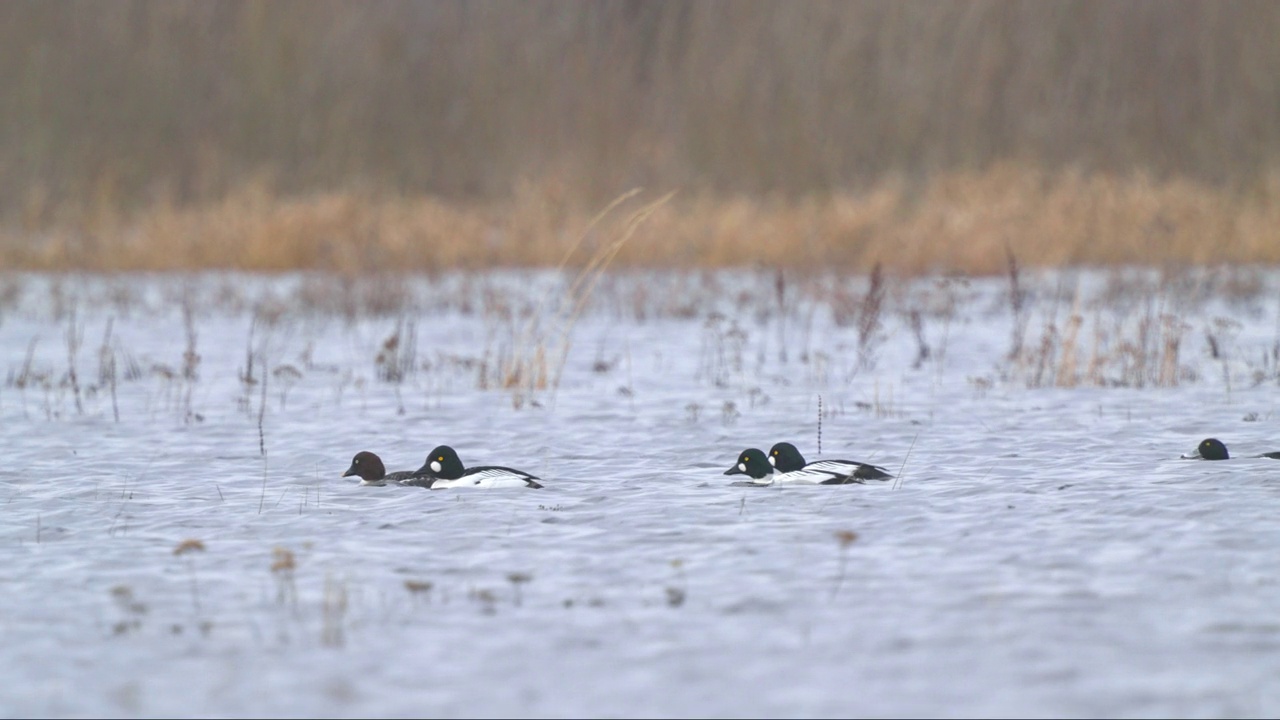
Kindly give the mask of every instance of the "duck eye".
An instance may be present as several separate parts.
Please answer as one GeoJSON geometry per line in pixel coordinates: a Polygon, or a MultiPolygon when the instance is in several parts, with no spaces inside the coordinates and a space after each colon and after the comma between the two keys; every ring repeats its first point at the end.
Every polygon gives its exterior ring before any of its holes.
{"type": "Polygon", "coordinates": [[[444,458],[443,456],[438,456],[437,461],[441,462],[445,459],[444,458]]]}

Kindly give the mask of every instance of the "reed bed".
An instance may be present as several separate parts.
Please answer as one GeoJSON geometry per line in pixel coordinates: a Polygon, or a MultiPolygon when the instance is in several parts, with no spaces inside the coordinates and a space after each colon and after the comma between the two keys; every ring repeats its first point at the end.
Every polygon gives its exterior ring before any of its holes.
{"type": "Polygon", "coordinates": [[[0,4],[0,74],[9,90],[0,101],[0,215],[38,219],[58,214],[68,202],[91,210],[145,206],[159,197],[181,203],[214,201],[261,172],[290,194],[365,186],[483,201],[505,197],[529,183],[587,197],[593,209],[632,186],[793,197],[871,187],[896,171],[915,178],[1012,159],[1033,161],[1054,172],[1077,164],[1111,173],[1142,169],[1246,187],[1280,162],[1280,45],[1280,7],[1268,2],[992,0],[941,3],[870,0],[862,2],[509,2],[373,0],[358,4],[311,0],[189,0],[49,3],[22,0],[0,4]]]}
{"type": "MultiPolygon", "coordinates": [[[[1030,164],[1002,163],[981,171],[939,172],[919,186],[891,178],[868,190],[794,199],[681,194],[652,211],[610,261],[613,267],[687,268],[737,266],[846,269],[867,272],[877,264],[898,277],[950,272],[985,275],[1006,273],[1010,252],[1028,267],[1139,265],[1174,266],[1280,262],[1280,170],[1250,194],[1182,178],[1041,170],[1030,164]]],[[[31,227],[10,224],[0,228],[0,259],[8,268],[53,271],[170,271],[218,268],[261,271],[312,269],[344,274],[426,272],[497,267],[546,267],[586,265],[591,257],[609,247],[609,231],[593,229],[592,219],[599,210],[562,194],[554,183],[531,185],[503,201],[464,203],[431,196],[393,196],[355,191],[282,196],[263,183],[252,183],[215,202],[185,206],[164,203],[138,210],[87,213],[31,227]]],[[[635,212],[658,194],[646,191],[620,213],[635,212]]]]}
{"type": "Polygon", "coordinates": [[[879,418],[900,416],[897,374],[925,373],[942,383],[960,361],[974,368],[966,379],[980,395],[995,387],[1171,388],[1220,381],[1227,391],[1280,384],[1280,314],[1273,271],[1256,268],[1028,272],[1015,254],[1007,254],[1004,279],[977,280],[954,276],[918,280],[884,272],[639,272],[607,268],[609,254],[627,247],[630,237],[672,200],[665,197],[606,223],[611,238],[581,271],[407,279],[384,303],[362,302],[386,281],[369,275],[332,285],[334,297],[320,304],[312,281],[244,278],[107,276],[70,290],[59,275],[30,279],[0,304],[15,350],[0,386],[0,405],[26,419],[71,420],[90,416],[130,421],[140,410],[188,425],[202,424],[221,402],[211,390],[222,383],[251,427],[256,454],[266,457],[280,419],[298,414],[290,395],[326,386],[323,403],[364,406],[367,394],[389,388],[398,415],[437,403],[441,394],[476,391],[508,396],[514,409],[554,405],[564,372],[616,376],[616,393],[630,404],[638,391],[633,375],[633,346],[598,339],[593,359],[575,330],[584,316],[598,334],[602,324],[688,326],[693,380],[721,392],[714,403],[691,401],[685,407],[690,422],[717,415],[726,427],[767,401],[774,370],[816,389],[862,384],[867,394],[852,408],[879,418]],[[425,329],[450,315],[475,329],[475,340],[464,346],[437,343],[425,329]],[[167,350],[145,350],[125,339],[158,322],[170,322],[172,338],[167,350]],[[312,359],[324,336],[361,343],[343,362],[312,359]],[[950,352],[958,342],[974,353],[975,333],[995,338],[978,365],[950,352]],[[203,358],[229,342],[237,349],[216,368],[203,358]],[[101,336],[95,373],[83,341],[101,336]],[[147,283],[169,286],[157,292],[129,294],[120,289],[147,283]],[[1242,338],[1243,329],[1260,321],[1275,331],[1242,338]],[[228,321],[239,318],[238,336],[227,334],[228,321]]]}

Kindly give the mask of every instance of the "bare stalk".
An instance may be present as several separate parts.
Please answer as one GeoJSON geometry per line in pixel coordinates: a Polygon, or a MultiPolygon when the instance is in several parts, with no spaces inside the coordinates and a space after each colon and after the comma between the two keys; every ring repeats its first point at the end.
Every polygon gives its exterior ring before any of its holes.
{"type": "Polygon", "coordinates": [[[183,314],[184,328],[187,342],[183,357],[183,377],[185,385],[184,400],[184,422],[190,422],[194,416],[192,408],[192,395],[195,382],[198,378],[198,368],[201,358],[196,351],[197,343],[197,334],[195,329],[192,305],[190,297],[184,297],[183,304],[183,314]]]}
{"type": "Polygon", "coordinates": [[[109,317],[105,329],[103,340],[99,352],[99,384],[108,385],[111,396],[114,421],[119,423],[119,415],[117,393],[117,365],[115,353],[111,346],[114,317],[109,317]]]}
{"type": "MultiPolygon", "coordinates": [[[[266,409],[268,378],[269,373],[265,372],[262,373],[261,386],[260,405],[257,422],[259,434],[260,448],[260,454],[265,457],[265,443],[264,422],[266,409]]],[[[264,356],[260,361],[264,369],[269,366],[264,356]]]]}
{"type": "Polygon", "coordinates": [[[68,356],[68,377],[73,393],[77,414],[83,416],[83,407],[76,369],[76,359],[82,338],[81,329],[77,327],[77,305],[72,301],[69,312],[69,323],[66,336],[68,356]]]}

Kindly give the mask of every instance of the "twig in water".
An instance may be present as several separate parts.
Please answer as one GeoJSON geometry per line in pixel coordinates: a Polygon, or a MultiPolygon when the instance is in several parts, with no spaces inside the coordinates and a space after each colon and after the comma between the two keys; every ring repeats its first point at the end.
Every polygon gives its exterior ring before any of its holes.
{"type": "MultiPolygon", "coordinates": [[[[122,493],[122,503],[117,513],[113,518],[112,524],[108,530],[108,536],[113,536],[117,524],[121,517],[123,516],[128,503],[132,499],[133,493],[128,488],[128,482],[126,479],[126,483],[122,493]]],[[[127,531],[127,517],[125,524],[121,531],[122,534],[127,531]]]]}
{"type": "Polygon", "coordinates": [[[82,331],[77,330],[77,307],[73,301],[69,314],[69,323],[67,332],[68,368],[68,379],[72,388],[78,416],[83,414],[83,407],[76,369],[76,358],[82,337],[82,331]]]}
{"type": "Polygon", "coordinates": [[[917,343],[917,353],[912,365],[912,369],[919,369],[931,357],[931,350],[924,336],[922,315],[918,309],[911,309],[909,317],[910,325],[917,343]]]}
{"type": "MultiPolygon", "coordinates": [[[[560,382],[570,345],[570,336],[575,323],[583,311],[597,284],[608,265],[644,222],[675,195],[673,191],[636,211],[626,221],[620,236],[611,244],[596,252],[574,280],[566,296],[571,304],[570,310],[562,320],[557,335],[557,340],[558,359],[554,361],[554,370],[550,384],[553,402],[560,382]]],[[[607,208],[606,212],[632,193],[628,193],[607,208]]]]}
{"type": "Polygon", "coordinates": [[[189,423],[195,416],[192,407],[192,396],[195,382],[198,378],[198,368],[200,361],[200,355],[196,352],[197,344],[197,334],[195,329],[192,306],[190,296],[186,295],[183,300],[183,318],[187,344],[183,356],[183,379],[186,385],[183,401],[184,405],[184,422],[189,423]]]}
{"type": "Polygon", "coordinates": [[[818,400],[818,412],[817,435],[817,451],[820,456],[822,452],[821,448],[822,430],[822,417],[823,413],[822,408],[822,397],[819,393],[818,400]]]}
{"type": "Polygon", "coordinates": [[[848,547],[854,543],[858,537],[857,533],[849,530],[836,531],[835,536],[839,545],[839,570],[836,582],[832,590],[831,599],[834,600],[838,594],[844,578],[846,567],[848,547]]]}
{"type": "Polygon", "coordinates": [[[878,261],[873,267],[869,280],[867,292],[860,306],[858,314],[858,344],[859,368],[868,369],[874,365],[874,356],[878,345],[883,339],[879,332],[882,326],[880,318],[885,292],[882,266],[878,261]]]}
{"type": "Polygon", "coordinates": [[[340,580],[335,580],[327,573],[325,581],[322,610],[323,616],[323,622],[321,636],[321,643],[326,646],[333,647],[343,647],[345,640],[344,621],[348,606],[347,582],[340,580]]]}
{"type": "Polygon", "coordinates": [[[507,575],[508,581],[513,585],[514,593],[514,603],[517,607],[522,605],[522,598],[521,585],[530,582],[533,578],[531,573],[513,572],[507,575]]]}
{"type": "Polygon", "coordinates": [[[251,320],[246,347],[246,366],[241,370],[239,378],[245,394],[240,401],[246,414],[251,413],[251,387],[256,381],[254,377],[254,363],[253,338],[260,310],[256,307],[251,320]]]}
{"type": "Polygon", "coordinates": [[[894,490],[900,488],[903,480],[903,471],[916,442],[918,440],[919,432],[914,437],[901,465],[893,486],[894,490]]]}
{"type": "Polygon", "coordinates": [[[1013,324],[1011,334],[1011,345],[1008,358],[1016,361],[1022,354],[1027,322],[1025,311],[1027,292],[1021,287],[1019,264],[1010,246],[1006,244],[1006,253],[1008,273],[1010,283],[1009,294],[1009,301],[1013,316],[1013,324]]]}
{"type": "Polygon", "coordinates": [[[117,365],[115,352],[111,347],[111,339],[113,327],[114,317],[109,317],[106,324],[102,346],[99,351],[99,383],[108,385],[111,396],[114,421],[119,423],[119,415],[117,393],[117,365]]]}
{"type": "MultiPolygon", "coordinates": [[[[193,558],[187,557],[187,565],[191,581],[193,605],[197,614],[201,612],[200,592],[193,558]]],[[[188,539],[180,543],[173,551],[173,555],[185,555],[195,551],[203,552],[205,547],[202,541],[194,539],[188,539]]]]}
{"type": "Polygon", "coordinates": [[[266,406],[268,381],[269,373],[264,370],[269,366],[263,356],[261,364],[264,369],[262,373],[261,388],[260,407],[258,417],[258,425],[260,445],[260,454],[265,458],[265,445],[264,422],[266,406]]]}
{"type": "Polygon", "coordinates": [[[266,485],[267,483],[267,461],[264,456],[263,477],[258,514],[261,514],[264,506],[266,485]]]}
{"type": "MultiPolygon", "coordinates": [[[[546,340],[544,332],[540,329],[544,314],[551,301],[552,290],[548,289],[540,300],[536,309],[514,340],[510,360],[499,360],[499,380],[505,387],[515,387],[516,397],[521,397],[547,385],[546,368],[546,340]]],[[[641,188],[635,188],[619,196],[592,218],[572,246],[567,249],[556,269],[557,274],[562,273],[569,260],[598,224],[615,208],[641,192],[641,188]]],[[[561,301],[572,300],[578,292],[582,279],[610,248],[606,248],[597,253],[580,272],[561,301]]],[[[483,382],[485,375],[482,369],[481,376],[483,382]]]]}
{"type": "Polygon", "coordinates": [[[775,278],[775,293],[778,306],[779,319],[778,328],[779,361],[785,364],[788,359],[786,350],[787,346],[785,329],[787,316],[785,300],[785,277],[782,269],[778,269],[775,278]]]}

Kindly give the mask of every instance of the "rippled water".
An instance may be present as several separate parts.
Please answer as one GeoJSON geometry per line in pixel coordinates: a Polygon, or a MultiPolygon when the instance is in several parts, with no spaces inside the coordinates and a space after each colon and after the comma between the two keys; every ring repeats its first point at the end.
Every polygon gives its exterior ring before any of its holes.
{"type": "Polygon", "coordinates": [[[879,325],[858,342],[866,278],[778,287],[772,274],[735,273],[609,277],[575,321],[558,389],[500,388],[497,363],[542,345],[554,374],[556,276],[514,274],[414,280],[380,289],[400,304],[379,315],[377,291],[309,277],[10,278],[0,319],[3,522],[0,526],[0,707],[7,718],[34,715],[780,715],[1274,715],[1280,708],[1280,462],[1244,456],[1280,448],[1276,409],[1280,274],[1256,271],[1243,291],[1203,273],[1179,279],[1080,273],[1026,278],[1026,348],[1058,350],[1014,363],[1007,280],[890,283],[879,325]],[[452,444],[469,464],[511,464],[543,477],[545,490],[440,491],[360,487],[340,476],[357,450],[377,451],[391,470],[416,468],[435,444],[452,444]],[[847,457],[888,466],[899,481],[865,486],[738,488],[723,474],[743,447],[792,440],[811,457],[847,457]],[[1070,313],[1080,313],[1078,372],[1092,365],[1104,383],[1061,387],[1070,313]],[[1178,459],[1206,436],[1220,436],[1239,457],[1219,464],[1178,459]],[[379,379],[378,351],[399,327],[400,382],[379,379]],[[184,379],[185,299],[200,361],[184,379]],[[69,376],[67,332],[73,324],[84,336],[75,356],[80,409],[69,376]],[[1174,373],[1136,388],[1139,355],[1174,373]],[[241,382],[252,349],[257,380],[268,366],[267,387],[241,382]],[[104,358],[117,363],[115,409],[106,376],[104,358]]]}

